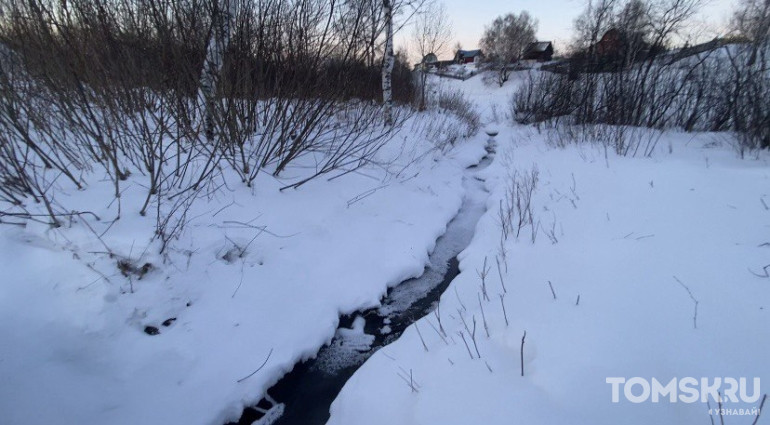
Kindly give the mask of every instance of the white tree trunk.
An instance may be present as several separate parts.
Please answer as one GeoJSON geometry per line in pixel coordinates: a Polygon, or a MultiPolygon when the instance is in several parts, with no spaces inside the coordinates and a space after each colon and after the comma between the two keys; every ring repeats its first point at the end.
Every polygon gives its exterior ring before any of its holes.
{"type": "Polygon", "coordinates": [[[384,123],[387,127],[393,125],[393,113],[392,84],[392,73],[395,62],[395,57],[393,49],[393,13],[391,0],[383,0],[383,8],[385,23],[386,38],[382,74],[383,104],[384,123]]]}
{"type": "Polygon", "coordinates": [[[223,0],[214,17],[212,24],[212,29],[201,74],[199,100],[202,104],[204,112],[204,127],[207,140],[211,141],[214,136],[216,105],[216,91],[223,63],[224,54],[230,40],[230,32],[231,20],[235,17],[237,10],[237,0],[223,0]]]}

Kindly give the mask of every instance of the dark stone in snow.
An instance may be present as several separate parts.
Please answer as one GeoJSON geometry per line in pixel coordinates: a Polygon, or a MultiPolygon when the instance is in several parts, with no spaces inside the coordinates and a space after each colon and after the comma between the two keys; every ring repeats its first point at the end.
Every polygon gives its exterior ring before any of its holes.
{"type": "Polygon", "coordinates": [[[149,335],[156,335],[160,334],[159,330],[157,327],[151,326],[146,326],[143,331],[149,335]]]}
{"type": "Polygon", "coordinates": [[[173,317],[165,320],[162,324],[162,325],[166,327],[170,326],[174,321],[175,323],[176,319],[177,318],[173,317]]]}

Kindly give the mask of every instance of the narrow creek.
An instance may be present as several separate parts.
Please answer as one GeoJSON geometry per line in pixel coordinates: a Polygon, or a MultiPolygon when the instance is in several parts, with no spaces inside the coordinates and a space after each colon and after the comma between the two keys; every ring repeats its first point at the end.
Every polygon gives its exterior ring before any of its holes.
{"type": "Polygon", "coordinates": [[[396,340],[409,325],[433,311],[435,304],[451,282],[459,273],[459,263],[456,257],[471,242],[476,224],[485,211],[486,192],[483,181],[477,175],[478,171],[485,168],[491,163],[494,152],[494,141],[490,140],[486,148],[488,153],[478,164],[467,169],[463,178],[465,193],[463,203],[458,213],[447,226],[446,232],[438,240],[423,274],[419,277],[407,280],[391,288],[384,297],[380,307],[341,317],[339,326],[331,343],[322,347],[316,357],[296,364],[293,369],[267,391],[267,395],[256,406],[245,408],[240,419],[227,425],[269,425],[322,425],[328,421],[331,404],[347,381],[364,361],[381,348],[396,340]]]}

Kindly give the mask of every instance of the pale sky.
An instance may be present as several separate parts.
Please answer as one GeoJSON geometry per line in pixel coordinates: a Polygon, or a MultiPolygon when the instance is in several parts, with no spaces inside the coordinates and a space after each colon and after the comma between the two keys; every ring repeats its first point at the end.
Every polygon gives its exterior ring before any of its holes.
{"type": "MultiPolygon", "coordinates": [[[[584,10],[588,0],[438,0],[443,2],[452,23],[453,33],[453,40],[449,45],[449,51],[458,40],[464,49],[472,49],[477,48],[485,27],[498,16],[511,12],[518,13],[525,9],[539,22],[537,34],[538,39],[544,41],[554,41],[557,51],[563,51],[571,37],[574,19],[584,10]]],[[[737,0],[707,0],[692,29],[701,34],[698,40],[708,40],[723,33],[733,7],[737,0]]],[[[404,28],[396,37],[396,48],[403,47],[407,44],[412,32],[412,28],[404,28]]],[[[451,54],[446,51],[440,58],[451,54]]]]}

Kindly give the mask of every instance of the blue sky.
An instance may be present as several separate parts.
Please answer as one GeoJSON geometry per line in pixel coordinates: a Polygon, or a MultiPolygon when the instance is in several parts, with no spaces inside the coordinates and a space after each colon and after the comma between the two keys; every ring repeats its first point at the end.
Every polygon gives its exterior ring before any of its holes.
{"type": "MultiPolygon", "coordinates": [[[[579,15],[587,3],[588,0],[442,0],[452,23],[454,39],[449,48],[459,41],[464,48],[469,49],[477,47],[485,26],[500,15],[512,12],[518,13],[524,9],[539,21],[537,39],[554,41],[557,49],[561,51],[571,38],[573,19],[579,15]]],[[[702,9],[692,29],[700,34],[699,39],[710,39],[721,33],[736,0],[710,0],[702,9]]],[[[403,46],[411,34],[411,28],[406,28],[396,37],[396,47],[403,46]]]]}

